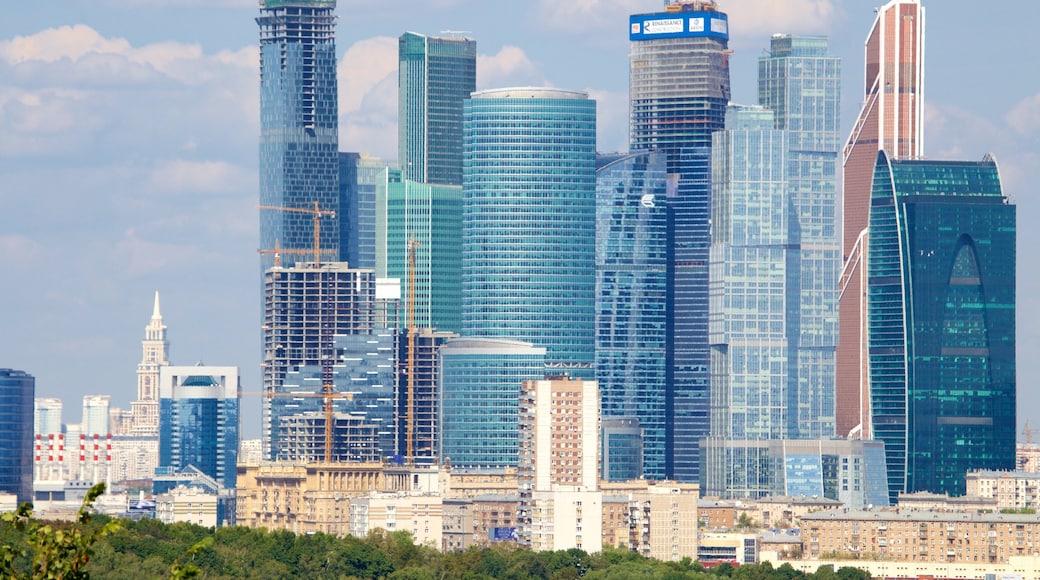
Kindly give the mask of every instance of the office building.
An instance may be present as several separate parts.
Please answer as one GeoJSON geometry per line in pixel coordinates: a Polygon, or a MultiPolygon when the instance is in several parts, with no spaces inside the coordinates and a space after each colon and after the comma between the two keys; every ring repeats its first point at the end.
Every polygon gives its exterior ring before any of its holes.
{"type": "Polygon", "coordinates": [[[167,366],[161,370],[159,387],[160,405],[159,468],[171,468],[179,471],[191,465],[228,489],[235,488],[240,425],[240,381],[237,367],[200,366],[167,366]]]}
{"type": "Polygon", "coordinates": [[[160,309],[159,294],[157,290],[154,297],[153,312],[145,331],[145,337],[142,341],[142,358],[137,369],[137,400],[131,403],[132,433],[136,435],[156,437],[158,427],[158,395],[159,373],[162,367],[170,364],[168,359],[169,347],[167,332],[160,309]]]}
{"type": "Polygon", "coordinates": [[[519,414],[520,435],[518,476],[520,501],[518,509],[519,545],[536,551],[578,548],[594,553],[602,550],[602,493],[598,490],[600,409],[600,394],[596,381],[575,379],[562,376],[524,382],[521,390],[519,414]]]}
{"type": "MultiPolygon", "coordinates": [[[[260,0],[260,14],[256,19],[260,32],[260,115],[259,178],[260,204],[266,208],[289,208],[294,211],[279,209],[260,209],[260,249],[280,247],[289,251],[279,257],[286,267],[304,258],[291,250],[315,251],[315,215],[302,210],[329,212],[320,217],[318,242],[321,247],[321,260],[335,261],[340,257],[340,234],[338,221],[330,216],[340,212],[338,122],[335,32],[335,0],[260,0]]],[[[274,263],[274,255],[262,254],[261,271],[266,272],[274,263]]]]}
{"type": "Polygon", "coordinates": [[[376,328],[368,332],[334,335],[333,361],[328,375],[324,375],[322,363],[300,364],[289,371],[270,403],[272,417],[279,418],[272,426],[277,432],[276,460],[318,462],[326,460],[324,376],[328,377],[332,393],[329,398],[333,416],[332,449],[327,459],[334,461],[381,461],[395,454],[395,365],[397,350],[396,329],[376,328]]]}
{"type": "Polygon", "coordinates": [[[827,37],[778,34],[772,37],[769,54],[759,58],[759,104],[774,112],[775,129],[785,132],[787,144],[784,180],[790,210],[787,220],[788,257],[785,300],[789,313],[783,313],[788,345],[787,371],[789,399],[788,420],[799,439],[835,436],[835,361],[838,338],[838,281],[841,265],[837,190],[840,129],[840,58],[829,55],[827,37]]]}
{"type": "Polygon", "coordinates": [[[614,417],[603,416],[601,420],[601,480],[615,482],[629,481],[640,478],[643,474],[644,433],[638,418],[614,417]]]}
{"type": "Polygon", "coordinates": [[[376,238],[376,275],[400,280],[402,298],[414,307],[413,322],[417,327],[430,327],[449,332],[457,332],[461,326],[462,188],[456,185],[431,185],[404,179],[404,171],[387,168],[376,188],[375,234],[376,238]],[[414,276],[414,294],[410,287],[414,276]]]}
{"type": "Polygon", "coordinates": [[[449,464],[453,470],[499,470],[517,467],[519,435],[519,406],[522,381],[540,379],[545,376],[546,349],[519,341],[489,338],[457,338],[445,342],[440,349],[439,399],[440,435],[438,456],[443,464],[449,464]]]}
{"type": "Polygon", "coordinates": [[[321,263],[306,262],[290,267],[276,267],[266,271],[263,333],[264,345],[263,375],[265,395],[263,433],[265,457],[273,459],[279,455],[278,438],[279,422],[283,412],[290,414],[295,412],[279,393],[289,390],[285,385],[290,374],[309,369],[308,384],[294,390],[321,392],[325,378],[331,380],[332,369],[336,362],[334,337],[340,335],[367,335],[375,329],[377,316],[376,281],[374,271],[369,269],[354,269],[341,262],[321,263]]]}
{"type": "Polygon", "coordinates": [[[437,331],[429,328],[418,328],[414,337],[414,354],[409,358],[409,342],[406,329],[399,335],[397,365],[397,448],[399,453],[419,464],[429,464],[436,463],[440,434],[440,425],[438,407],[440,398],[438,377],[440,348],[449,340],[459,336],[454,333],[437,331]],[[411,375],[409,369],[411,363],[411,375]]]}
{"type": "Polygon", "coordinates": [[[988,155],[981,162],[905,160],[892,159],[880,151],[872,187],[867,264],[867,332],[870,357],[871,419],[874,436],[886,444],[890,493],[925,491],[963,496],[967,470],[1011,470],[1015,468],[1016,393],[1015,322],[1016,300],[1016,209],[1002,189],[996,161],[988,155]]]}
{"type": "Polygon", "coordinates": [[[544,88],[511,88],[476,92],[464,104],[464,144],[465,170],[463,188],[462,336],[469,337],[499,337],[527,342],[546,350],[545,364],[555,372],[592,378],[594,357],[596,104],[583,93],[544,88]]]}
{"type": "Polygon", "coordinates": [[[398,103],[399,137],[398,142],[400,166],[407,180],[434,185],[461,185],[463,177],[463,103],[476,89],[476,41],[460,36],[437,37],[408,32],[399,37],[399,96],[398,103]]]}
{"type": "Polygon", "coordinates": [[[18,502],[32,501],[33,489],[33,416],[35,392],[35,377],[23,371],[0,368],[0,447],[0,492],[17,495],[18,502]]]}
{"type": "Polygon", "coordinates": [[[644,475],[654,479],[663,479],[666,473],[668,345],[667,306],[668,269],[668,225],[667,202],[670,190],[674,196],[677,179],[668,179],[665,154],[661,152],[641,152],[612,159],[597,169],[596,237],[596,378],[600,386],[604,424],[604,446],[621,441],[607,434],[606,429],[609,420],[634,421],[641,448],[637,454],[631,450],[618,454],[604,452],[604,478],[614,481],[616,476],[631,479],[644,475]],[[607,465],[616,470],[623,461],[626,467],[608,477],[607,465]],[[635,474],[627,466],[635,466],[635,474]]]}
{"type": "Polygon", "coordinates": [[[924,9],[918,0],[891,0],[876,11],[876,18],[865,43],[865,80],[863,105],[843,152],[842,253],[844,260],[839,283],[839,339],[836,361],[837,434],[871,438],[866,318],[867,258],[867,237],[865,231],[868,225],[869,203],[877,153],[882,150],[892,159],[917,159],[923,157],[924,55],[924,9]]]}
{"type": "Polygon", "coordinates": [[[630,147],[633,152],[659,149],[667,155],[667,171],[678,179],[678,187],[668,200],[669,216],[667,312],[668,320],[667,378],[664,477],[685,482],[698,482],[700,467],[698,440],[708,435],[709,422],[708,269],[710,239],[709,224],[711,201],[710,149],[712,133],[724,128],[726,106],[730,100],[728,18],[712,0],[672,0],[663,12],[630,16],[630,147]]]}

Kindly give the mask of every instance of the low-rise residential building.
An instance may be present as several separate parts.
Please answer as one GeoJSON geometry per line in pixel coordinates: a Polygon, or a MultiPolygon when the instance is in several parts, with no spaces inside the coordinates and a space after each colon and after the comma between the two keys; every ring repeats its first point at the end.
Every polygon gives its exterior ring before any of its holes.
{"type": "Polygon", "coordinates": [[[1040,506],[1040,473],[1023,471],[996,471],[982,470],[968,472],[966,478],[967,495],[972,496],[979,496],[993,500],[995,509],[1014,509],[1019,510],[1028,509],[1037,510],[1040,506]]]}
{"type": "Polygon", "coordinates": [[[974,563],[992,564],[1008,563],[1012,557],[1040,556],[1040,516],[1021,514],[950,512],[914,510],[883,510],[861,511],[835,510],[804,515],[802,519],[802,540],[804,557],[815,560],[833,558],[875,559],[914,562],[974,563]]]}
{"type": "Polygon", "coordinates": [[[376,529],[383,529],[391,533],[403,530],[411,533],[413,540],[416,544],[440,548],[443,540],[443,500],[439,495],[408,493],[387,493],[371,492],[363,496],[351,498],[349,502],[349,529],[352,536],[363,538],[376,529]]]}
{"type": "Polygon", "coordinates": [[[915,492],[913,493],[900,493],[897,497],[898,509],[903,510],[952,511],[975,512],[980,511],[997,511],[997,504],[995,499],[971,494],[962,496],[950,496],[946,494],[936,494],[928,492],[915,492]]]}
{"type": "Polygon", "coordinates": [[[484,546],[497,542],[517,542],[518,525],[517,514],[520,499],[514,490],[514,494],[490,494],[482,495],[472,498],[473,530],[473,540],[476,545],[484,546]]]}
{"type": "Polygon", "coordinates": [[[206,527],[215,527],[218,523],[218,504],[220,499],[217,494],[208,493],[196,487],[179,486],[166,492],[155,496],[155,518],[164,523],[169,524],[180,522],[190,523],[206,527]]]}
{"type": "Polygon", "coordinates": [[[799,527],[799,522],[805,515],[816,512],[832,510],[844,507],[840,501],[821,497],[793,496],[773,496],[750,500],[744,500],[737,502],[740,506],[741,513],[746,513],[755,527],[764,528],[794,528],[799,527]]]}
{"type": "Polygon", "coordinates": [[[700,526],[707,530],[726,529],[732,529],[736,523],[736,511],[734,502],[710,498],[705,498],[698,501],[698,515],[700,526]]]}
{"type": "Polygon", "coordinates": [[[474,532],[473,501],[463,498],[444,498],[443,503],[443,526],[441,551],[446,552],[464,551],[475,543],[474,532]]]}
{"type": "Polygon", "coordinates": [[[630,528],[632,532],[630,539],[630,549],[650,558],[666,561],[679,561],[686,557],[697,559],[697,504],[699,496],[699,486],[695,484],[684,484],[665,481],[647,486],[645,490],[632,493],[630,501],[630,528]]]}

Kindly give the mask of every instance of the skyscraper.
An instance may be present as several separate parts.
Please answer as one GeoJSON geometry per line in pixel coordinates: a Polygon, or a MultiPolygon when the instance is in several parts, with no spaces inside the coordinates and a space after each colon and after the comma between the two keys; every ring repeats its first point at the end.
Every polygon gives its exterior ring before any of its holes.
{"type": "Polygon", "coordinates": [[[517,467],[519,433],[518,422],[521,387],[522,381],[540,379],[545,376],[546,349],[515,340],[458,338],[447,341],[440,349],[440,434],[438,455],[442,462],[449,462],[453,469],[499,470],[517,467]]]}
{"type": "MultiPolygon", "coordinates": [[[[664,152],[640,152],[614,160],[597,169],[596,245],[596,377],[601,389],[603,418],[628,418],[636,423],[636,440],[642,441],[643,451],[627,459],[643,458],[634,478],[643,474],[652,479],[665,479],[667,450],[667,361],[668,218],[666,202],[670,185],[673,191],[677,180],[668,180],[664,152]],[[640,426],[644,436],[638,436],[640,426]]],[[[611,461],[623,461],[623,456],[614,456],[611,461]]]]}
{"type": "Polygon", "coordinates": [[[363,153],[341,152],[339,156],[340,168],[340,210],[337,216],[340,229],[340,259],[355,268],[376,268],[376,188],[383,179],[383,174],[388,166],[379,158],[363,153]]]}
{"type": "Polygon", "coordinates": [[[398,452],[408,458],[410,437],[411,439],[411,459],[416,463],[426,464],[433,463],[437,456],[440,434],[440,416],[439,412],[440,390],[438,367],[440,349],[449,339],[458,338],[458,334],[426,328],[418,328],[414,338],[414,353],[412,357],[412,374],[409,378],[409,342],[405,331],[399,338],[397,365],[397,428],[398,452]]]}
{"type": "Polygon", "coordinates": [[[191,465],[216,480],[227,489],[234,489],[236,481],[236,469],[239,438],[240,381],[237,367],[196,366],[166,366],[161,371],[159,388],[160,404],[159,467],[179,471],[191,465]]]}
{"type": "MultiPolygon", "coordinates": [[[[260,29],[260,202],[262,206],[312,210],[316,201],[320,211],[339,212],[339,167],[335,23],[336,0],[261,0],[260,16],[255,19],[260,29]]],[[[262,249],[282,248],[293,250],[314,250],[314,217],[304,212],[264,209],[260,213],[260,243],[262,249]]],[[[336,221],[324,215],[320,224],[320,241],[323,260],[338,260],[341,235],[336,221]]],[[[284,266],[290,266],[300,255],[289,252],[280,257],[284,266]]],[[[264,253],[261,264],[264,272],[274,264],[273,256],[264,253]]]]}
{"type": "Polygon", "coordinates": [[[402,170],[386,168],[376,190],[375,230],[376,234],[376,276],[400,279],[402,298],[410,299],[410,284],[414,273],[414,324],[419,327],[429,327],[456,333],[461,325],[461,289],[462,188],[456,185],[432,185],[404,179],[402,170]],[[414,242],[414,272],[410,271],[410,252],[414,242]]]}
{"type": "Polygon", "coordinates": [[[476,92],[465,102],[462,270],[462,335],[468,337],[500,337],[524,341],[546,349],[546,365],[591,379],[594,356],[596,104],[583,93],[543,88],[510,88],[476,92]]]}
{"type": "Polygon", "coordinates": [[[156,436],[158,427],[158,389],[160,369],[169,364],[168,358],[169,344],[167,337],[167,329],[160,311],[159,294],[157,290],[154,297],[153,312],[145,331],[145,337],[142,343],[142,358],[137,369],[137,400],[131,403],[131,412],[133,419],[133,432],[138,435],[156,436]]]}
{"type": "Polygon", "coordinates": [[[883,151],[878,154],[871,195],[867,268],[867,322],[873,434],[886,445],[890,495],[918,491],[964,495],[966,471],[982,469],[1013,470],[1015,466],[1016,361],[1015,357],[1016,209],[1002,190],[996,161],[988,155],[980,162],[904,160],[891,159],[883,151]]]}
{"type": "Polygon", "coordinates": [[[668,330],[666,413],[666,477],[685,482],[698,482],[700,467],[699,440],[708,434],[709,419],[708,268],[710,241],[709,223],[711,203],[710,152],[712,133],[724,127],[726,106],[730,98],[728,51],[728,18],[712,0],[672,0],[665,12],[630,16],[630,148],[634,151],[657,149],[666,152],[668,172],[677,176],[679,185],[669,199],[668,330]]]}
{"type": "Polygon", "coordinates": [[[111,397],[107,395],[90,395],[83,397],[82,433],[91,438],[96,435],[103,438],[111,433],[109,420],[110,420],[109,414],[111,397]]]}
{"type": "Polygon", "coordinates": [[[23,371],[0,368],[0,491],[17,495],[19,502],[32,501],[33,469],[33,408],[35,393],[35,377],[23,371]]]}
{"type": "Polygon", "coordinates": [[[844,261],[839,283],[840,302],[839,337],[836,368],[837,433],[843,435],[851,433],[864,438],[870,438],[868,363],[865,315],[867,276],[865,269],[869,202],[877,152],[884,150],[891,159],[917,159],[923,156],[924,9],[917,0],[892,0],[879,9],[866,43],[865,96],[861,111],[845,146],[843,156],[842,252],[844,261]]]}
{"type": "Polygon", "coordinates": [[[63,432],[62,415],[63,404],[61,399],[57,398],[35,398],[34,403],[34,433],[44,435],[57,435],[63,432]]]}
{"type": "Polygon", "coordinates": [[[463,169],[462,127],[463,123],[463,102],[475,90],[476,68],[476,41],[462,37],[437,37],[408,32],[399,38],[399,163],[406,179],[422,183],[445,185],[461,185],[463,169]]]}

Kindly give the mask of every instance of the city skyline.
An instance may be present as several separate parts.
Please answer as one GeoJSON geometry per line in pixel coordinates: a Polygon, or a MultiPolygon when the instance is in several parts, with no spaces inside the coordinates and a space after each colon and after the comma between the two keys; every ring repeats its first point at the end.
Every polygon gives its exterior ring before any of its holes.
{"type": "MultiPolygon", "coordinates": [[[[115,406],[126,407],[133,398],[141,325],[155,289],[163,292],[163,309],[176,362],[214,361],[241,366],[246,390],[258,390],[259,295],[256,291],[256,147],[259,131],[255,2],[223,2],[205,9],[192,2],[166,2],[164,7],[108,0],[89,12],[68,1],[46,9],[20,4],[0,27],[0,128],[5,136],[0,145],[0,252],[18,286],[4,285],[2,318],[19,331],[1,338],[2,365],[36,375],[37,394],[77,401],[85,394],[108,391],[115,406]],[[99,65],[128,68],[109,77],[99,65]]],[[[548,2],[505,8],[520,14],[490,19],[491,10],[472,2],[417,3],[393,19],[374,2],[340,2],[338,39],[342,151],[363,150],[392,160],[397,145],[362,136],[386,133],[394,118],[380,101],[396,95],[396,39],[405,29],[434,34],[445,28],[466,28],[479,43],[477,89],[520,84],[543,84],[589,91],[600,105],[600,151],[623,149],[627,134],[627,15],[660,9],[659,1],[591,3],[602,11],[586,14],[548,2]],[[579,22],[567,35],[558,28],[560,20],[579,22]],[[560,46],[573,48],[565,58],[550,58],[560,46]],[[501,19],[517,30],[504,32],[501,19]]],[[[1007,61],[1028,62],[1030,52],[1009,53],[1031,19],[1023,13],[984,50],[956,45],[957,35],[974,24],[966,2],[926,2],[928,21],[925,155],[934,159],[977,159],[992,150],[1000,162],[1005,191],[1018,201],[1024,224],[1038,211],[1028,203],[1027,184],[1037,181],[1040,146],[1033,135],[1040,126],[1040,97],[995,56],[1022,55],[1007,61]],[[953,73],[974,70],[970,84],[953,73]]],[[[878,1],[847,5],[807,1],[796,20],[756,2],[721,2],[730,19],[734,103],[755,104],[755,57],[767,47],[770,32],[829,34],[833,53],[843,58],[842,138],[847,136],[862,97],[862,40],[878,1]],[[771,16],[776,26],[760,24],[771,16]]],[[[1040,342],[1040,303],[1032,295],[1040,283],[1021,257],[1018,352],[1027,353],[1040,342]]],[[[1039,421],[1037,398],[1027,388],[1040,374],[1040,365],[1023,356],[1018,381],[1023,385],[1019,423],[1039,421]]],[[[258,416],[259,400],[243,401],[243,416],[258,416]]],[[[1038,235],[1024,228],[1019,243],[1028,248],[1038,235]]]]}

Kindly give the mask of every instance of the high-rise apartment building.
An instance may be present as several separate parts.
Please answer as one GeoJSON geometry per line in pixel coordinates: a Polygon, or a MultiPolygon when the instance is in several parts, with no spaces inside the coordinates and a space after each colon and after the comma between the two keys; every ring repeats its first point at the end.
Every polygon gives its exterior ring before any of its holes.
{"type": "Polygon", "coordinates": [[[444,185],[461,185],[463,178],[463,103],[476,89],[476,41],[459,36],[437,37],[408,32],[399,38],[399,163],[405,179],[422,183],[444,185]]]}
{"type": "Polygon", "coordinates": [[[111,398],[109,395],[88,395],[83,398],[82,433],[91,439],[95,434],[103,438],[110,434],[110,419],[109,415],[111,398]]]}
{"type": "MultiPolygon", "coordinates": [[[[260,145],[259,149],[260,185],[260,205],[269,207],[314,210],[338,213],[340,209],[337,87],[335,38],[336,0],[260,0],[260,14],[256,19],[260,32],[260,145]]],[[[260,209],[260,243],[262,249],[312,250],[315,243],[313,216],[305,212],[270,209],[260,209]]],[[[340,233],[337,220],[325,214],[320,221],[321,260],[339,260],[340,233]]],[[[279,257],[286,266],[306,257],[290,252],[279,257]]],[[[274,256],[263,253],[261,262],[264,273],[274,264],[274,256]]]]}
{"type": "Polygon", "coordinates": [[[456,333],[461,326],[462,188],[456,185],[432,185],[404,179],[404,171],[387,168],[376,190],[375,230],[376,234],[376,276],[400,279],[402,296],[413,308],[414,324],[419,327],[429,327],[456,333]],[[414,278],[414,294],[410,287],[414,278]]]}
{"type": "Polygon", "coordinates": [[[868,239],[864,230],[868,227],[869,203],[877,153],[883,149],[891,159],[917,159],[923,157],[924,49],[924,9],[918,0],[892,0],[876,11],[877,15],[865,44],[865,95],[861,111],[845,146],[843,156],[842,249],[844,261],[839,283],[840,302],[839,337],[836,370],[837,433],[871,438],[866,317],[867,274],[865,269],[868,239]]]}
{"type": "Polygon", "coordinates": [[[562,376],[524,382],[521,391],[519,413],[520,428],[518,477],[520,502],[518,507],[519,545],[535,550],[564,550],[575,548],[596,552],[602,549],[602,494],[598,489],[599,465],[600,395],[596,382],[562,376]]]}
{"type": "Polygon", "coordinates": [[[1002,190],[996,161],[987,155],[982,162],[905,160],[892,159],[879,152],[871,195],[867,271],[867,323],[873,435],[885,443],[888,460],[889,492],[893,499],[901,492],[923,491],[964,495],[966,471],[981,469],[1011,470],[1015,469],[1016,391],[1015,324],[1016,299],[1016,209],[1002,190]]]}
{"type": "Polygon", "coordinates": [[[160,405],[159,452],[159,468],[171,468],[178,472],[191,466],[217,481],[227,489],[234,489],[236,482],[236,472],[240,427],[240,383],[238,367],[192,366],[166,366],[161,370],[159,387],[160,405]]]}
{"type": "Polygon", "coordinates": [[[34,433],[45,435],[57,435],[63,433],[62,414],[63,404],[61,399],[57,398],[34,398],[34,433]]]}
{"type": "Polygon", "coordinates": [[[0,368],[0,491],[16,495],[19,502],[32,501],[33,483],[33,406],[35,395],[35,377],[23,371],[0,368]]]}
{"type": "MultiPolygon", "coordinates": [[[[600,387],[604,419],[629,419],[642,429],[642,437],[636,436],[643,448],[639,454],[627,454],[628,461],[643,457],[632,480],[644,474],[649,478],[662,480],[666,474],[668,434],[667,387],[668,318],[667,305],[669,239],[667,205],[669,186],[673,192],[678,181],[668,179],[665,154],[661,152],[639,152],[610,161],[597,170],[596,243],[596,377],[600,387]]],[[[611,456],[611,464],[616,467],[627,457],[611,456]]]]}
{"type": "Polygon", "coordinates": [[[156,436],[158,427],[158,389],[160,369],[170,364],[168,359],[169,345],[166,328],[160,309],[159,294],[157,290],[154,297],[153,312],[145,331],[145,337],[142,341],[142,358],[137,369],[137,400],[131,403],[131,414],[133,418],[133,434],[145,436],[156,436]]]}
{"type": "Polygon", "coordinates": [[[448,341],[440,347],[439,403],[440,433],[438,457],[454,469],[471,470],[502,470],[517,467],[519,430],[518,425],[520,393],[523,381],[540,379],[545,376],[546,349],[515,340],[488,338],[456,338],[448,341]]]}
{"type": "Polygon", "coordinates": [[[265,392],[271,395],[264,398],[264,421],[263,432],[265,456],[273,459],[279,455],[278,436],[280,419],[283,414],[294,414],[294,409],[281,395],[286,388],[288,376],[308,367],[312,373],[306,377],[310,391],[320,393],[324,382],[332,380],[331,371],[336,361],[334,336],[368,334],[376,327],[376,281],[374,271],[369,269],[354,269],[341,262],[316,263],[306,262],[290,267],[275,267],[267,271],[265,278],[265,311],[263,328],[264,342],[263,376],[265,392]]]}
{"type": "Polygon", "coordinates": [[[724,128],[726,106],[730,100],[728,18],[712,0],[672,0],[662,12],[630,16],[630,146],[633,152],[658,149],[667,154],[667,171],[678,178],[678,186],[668,199],[669,225],[668,286],[667,294],[668,332],[666,411],[665,476],[683,482],[697,482],[700,470],[699,440],[708,434],[709,423],[708,268],[710,241],[709,223],[711,203],[710,154],[712,132],[724,128]]]}
{"type": "Polygon", "coordinates": [[[463,189],[462,335],[469,337],[500,337],[528,342],[546,350],[545,364],[556,371],[591,378],[594,356],[596,153],[596,104],[584,93],[544,88],[511,88],[476,92],[465,103],[464,141],[465,169],[463,189]]]}

